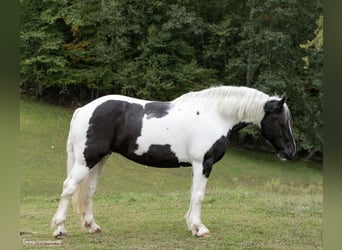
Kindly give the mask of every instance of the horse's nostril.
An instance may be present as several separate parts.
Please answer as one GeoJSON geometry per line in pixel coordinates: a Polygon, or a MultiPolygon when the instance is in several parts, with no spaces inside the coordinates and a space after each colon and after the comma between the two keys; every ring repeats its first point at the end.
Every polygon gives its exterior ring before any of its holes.
{"type": "Polygon", "coordinates": [[[278,153],[277,155],[280,160],[282,161],[286,161],[286,157],[281,153],[278,153]]]}

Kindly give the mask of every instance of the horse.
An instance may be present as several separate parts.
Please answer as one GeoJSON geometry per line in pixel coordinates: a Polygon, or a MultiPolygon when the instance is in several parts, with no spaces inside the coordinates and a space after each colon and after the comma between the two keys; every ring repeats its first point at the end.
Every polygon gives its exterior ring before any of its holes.
{"type": "Polygon", "coordinates": [[[106,161],[111,153],[118,153],[135,162],[149,166],[164,168],[173,168],[183,166],[192,166],[192,180],[190,205],[185,217],[188,228],[194,236],[205,237],[210,235],[208,228],[201,222],[201,205],[204,198],[206,185],[214,164],[223,157],[232,134],[249,124],[255,124],[260,127],[261,133],[274,147],[280,160],[290,160],[295,157],[296,147],[291,127],[291,117],[289,108],[285,102],[287,95],[277,96],[270,96],[254,88],[231,86],[220,86],[187,93],[169,102],[150,101],[119,95],[109,95],[98,98],[75,110],[72,117],[67,142],[67,177],[63,183],[63,187],[58,208],[52,220],[52,226],[57,228],[53,234],[56,238],[63,238],[68,234],[64,226],[68,205],[71,199],[75,210],[81,215],[82,226],[88,228],[90,233],[96,233],[101,232],[101,228],[95,221],[93,213],[93,203],[92,199],[96,189],[97,182],[106,161]]]}

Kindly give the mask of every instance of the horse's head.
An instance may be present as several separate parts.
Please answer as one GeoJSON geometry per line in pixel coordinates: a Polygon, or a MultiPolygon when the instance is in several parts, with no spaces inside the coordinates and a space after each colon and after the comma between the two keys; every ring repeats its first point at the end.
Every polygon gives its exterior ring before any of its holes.
{"type": "Polygon", "coordinates": [[[278,157],[282,160],[293,159],[296,151],[296,145],[293,136],[291,126],[291,119],[290,112],[285,102],[286,95],[284,93],[280,99],[281,100],[273,100],[266,102],[264,108],[265,114],[261,122],[261,132],[264,137],[273,145],[278,152],[278,157]]]}

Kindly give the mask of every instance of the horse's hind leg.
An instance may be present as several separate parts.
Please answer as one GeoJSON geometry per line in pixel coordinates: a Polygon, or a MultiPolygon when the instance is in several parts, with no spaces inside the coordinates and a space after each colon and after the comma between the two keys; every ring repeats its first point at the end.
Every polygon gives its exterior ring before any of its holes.
{"type": "Polygon", "coordinates": [[[65,236],[67,232],[64,226],[64,224],[66,217],[68,205],[71,198],[80,182],[82,182],[87,176],[89,172],[89,168],[84,164],[79,163],[76,159],[75,164],[63,184],[63,189],[58,209],[54,216],[52,220],[52,226],[57,226],[57,228],[53,234],[55,237],[60,238],[65,236]]]}
{"type": "Polygon", "coordinates": [[[98,179],[102,171],[104,165],[108,157],[106,156],[90,170],[87,178],[80,184],[72,198],[73,202],[74,209],[81,215],[81,223],[83,227],[89,228],[89,233],[96,233],[101,232],[101,227],[96,224],[93,213],[93,201],[92,199],[96,189],[98,179]]]}

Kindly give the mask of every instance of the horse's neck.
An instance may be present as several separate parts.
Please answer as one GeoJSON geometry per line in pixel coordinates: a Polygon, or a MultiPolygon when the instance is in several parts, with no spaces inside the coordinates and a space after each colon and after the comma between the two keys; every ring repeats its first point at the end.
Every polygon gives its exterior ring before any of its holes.
{"type": "Polygon", "coordinates": [[[264,114],[264,106],[269,97],[268,95],[256,90],[244,87],[231,87],[225,86],[223,87],[218,87],[196,92],[191,92],[180,97],[175,100],[175,103],[179,105],[186,105],[200,107],[216,113],[229,123],[237,123],[241,122],[252,123],[259,125],[264,114]]]}
{"type": "Polygon", "coordinates": [[[251,123],[255,124],[259,126],[264,115],[264,106],[267,100],[268,96],[262,93],[258,96],[254,97],[247,97],[238,95],[236,96],[232,95],[227,98],[223,99],[221,104],[218,105],[218,109],[224,119],[228,121],[234,121],[234,123],[238,123],[242,122],[251,123]]]}

